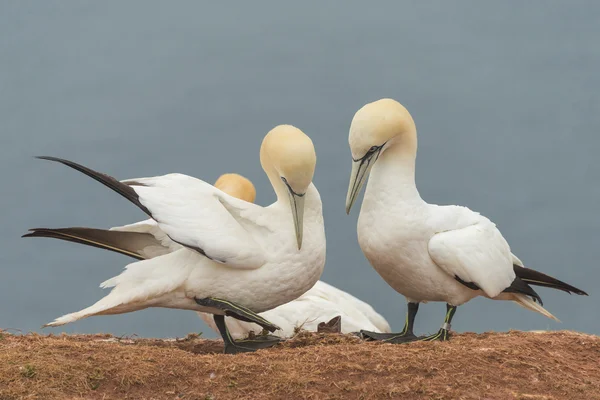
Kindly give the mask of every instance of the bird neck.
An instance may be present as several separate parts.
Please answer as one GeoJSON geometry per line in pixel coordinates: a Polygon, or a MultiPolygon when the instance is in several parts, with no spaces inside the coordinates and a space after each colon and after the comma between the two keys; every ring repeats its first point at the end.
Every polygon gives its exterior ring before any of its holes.
{"type": "MultiPolygon", "coordinates": [[[[291,213],[288,189],[281,179],[280,175],[273,169],[264,168],[266,173],[276,194],[277,198],[276,204],[280,205],[284,209],[288,210],[291,213]]],[[[319,193],[315,186],[311,183],[308,187],[305,194],[305,213],[309,209],[321,210],[321,202],[319,193]]]]}
{"type": "Polygon", "coordinates": [[[415,181],[416,141],[408,143],[406,141],[402,142],[392,143],[380,156],[373,167],[369,177],[365,196],[378,196],[382,193],[398,202],[412,203],[411,202],[419,203],[423,202],[416,187],[415,181]]]}
{"type": "Polygon", "coordinates": [[[289,199],[288,190],[278,173],[273,169],[266,169],[265,167],[265,171],[274,190],[277,197],[277,203],[282,203],[289,204],[289,199]]]}

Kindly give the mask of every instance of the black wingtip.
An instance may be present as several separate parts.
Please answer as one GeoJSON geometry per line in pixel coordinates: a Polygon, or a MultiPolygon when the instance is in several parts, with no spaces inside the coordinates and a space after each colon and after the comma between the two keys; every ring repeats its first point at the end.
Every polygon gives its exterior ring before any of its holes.
{"type": "Polygon", "coordinates": [[[46,237],[48,229],[42,228],[35,228],[33,229],[29,229],[29,232],[22,235],[21,238],[36,237],[46,237]]]}
{"type": "Polygon", "coordinates": [[[590,295],[586,292],[582,290],[578,289],[577,291],[573,291],[573,293],[576,293],[574,294],[588,296],[590,295]]]}
{"type": "Polygon", "coordinates": [[[586,292],[582,290],[569,285],[569,288],[567,289],[559,289],[566,292],[571,295],[572,294],[580,295],[584,296],[588,296],[590,295],[586,292]]]}
{"type": "Polygon", "coordinates": [[[34,156],[34,158],[44,160],[55,161],[60,162],[65,161],[61,159],[56,157],[48,156],[34,156]]]}
{"type": "Polygon", "coordinates": [[[515,274],[524,281],[531,285],[546,287],[563,291],[572,294],[589,296],[586,292],[582,290],[557,279],[535,270],[517,265],[513,265],[515,274]]]}
{"type": "Polygon", "coordinates": [[[68,160],[50,156],[35,156],[39,159],[58,162],[78,171],[99,182],[116,192],[130,201],[142,210],[143,212],[152,217],[150,210],[140,203],[138,195],[132,187],[126,184],[121,182],[113,177],[103,173],[98,172],[82,165],[68,160]]]}
{"type": "Polygon", "coordinates": [[[39,229],[40,228],[31,228],[33,229],[28,229],[28,232],[22,235],[21,238],[31,237],[35,237],[36,233],[39,229]]]}

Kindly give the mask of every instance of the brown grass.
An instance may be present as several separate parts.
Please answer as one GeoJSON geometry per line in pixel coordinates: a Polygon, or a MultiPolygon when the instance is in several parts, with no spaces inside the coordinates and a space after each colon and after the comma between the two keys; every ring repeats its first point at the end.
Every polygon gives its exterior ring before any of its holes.
{"type": "Polygon", "coordinates": [[[43,336],[35,334],[15,335],[0,332],[0,400],[19,399],[230,399],[372,399],[377,398],[434,399],[600,399],[600,337],[569,332],[527,333],[513,331],[508,333],[461,334],[444,343],[417,343],[398,345],[362,342],[355,337],[332,334],[299,334],[297,338],[272,349],[234,356],[220,354],[223,342],[203,339],[193,336],[175,341],[148,339],[118,339],[109,335],[43,336]]]}

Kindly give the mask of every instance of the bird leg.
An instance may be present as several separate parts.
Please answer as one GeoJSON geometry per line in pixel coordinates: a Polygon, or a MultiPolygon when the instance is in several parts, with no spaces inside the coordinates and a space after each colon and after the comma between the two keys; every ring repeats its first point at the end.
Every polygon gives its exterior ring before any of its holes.
{"type": "Polygon", "coordinates": [[[196,303],[205,307],[215,308],[223,311],[224,315],[213,315],[215,323],[224,341],[225,345],[224,353],[229,354],[234,354],[242,352],[249,352],[273,346],[284,340],[276,336],[268,335],[259,336],[254,339],[238,340],[234,342],[225,323],[225,315],[245,322],[256,323],[266,330],[270,332],[280,329],[277,325],[273,324],[247,308],[226,300],[215,298],[205,298],[201,299],[195,298],[196,303]]]}
{"type": "Polygon", "coordinates": [[[196,303],[204,307],[215,308],[223,311],[225,315],[242,321],[255,323],[270,332],[281,329],[277,325],[273,324],[249,309],[238,304],[222,299],[209,297],[200,299],[195,298],[196,303]]]}
{"type": "Polygon", "coordinates": [[[419,337],[418,340],[421,341],[445,341],[449,340],[450,336],[451,321],[456,311],[457,307],[447,304],[447,312],[445,318],[444,323],[438,332],[432,335],[424,337],[419,337]]]}
{"type": "Polygon", "coordinates": [[[246,352],[252,352],[257,350],[271,347],[282,341],[282,339],[271,335],[262,336],[257,339],[249,340],[239,340],[235,341],[233,340],[225,323],[225,315],[213,315],[214,321],[224,342],[224,354],[236,354],[246,352]]]}
{"type": "Polygon", "coordinates": [[[419,307],[419,303],[408,302],[408,309],[404,327],[402,331],[398,333],[381,333],[362,330],[360,331],[359,336],[365,339],[370,340],[385,341],[389,343],[401,343],[418,339],[413,332],[414,321],[419,307]]]}

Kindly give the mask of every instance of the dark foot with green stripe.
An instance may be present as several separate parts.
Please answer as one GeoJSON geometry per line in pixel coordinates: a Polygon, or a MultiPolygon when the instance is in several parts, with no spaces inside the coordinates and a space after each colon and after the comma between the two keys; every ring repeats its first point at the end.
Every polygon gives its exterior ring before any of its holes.
{"type": "Polygon", "coordinates": [[[411,342],[417,340],[417,338],[414,334],[410,333],[412,334],[399,335],[388,339],[383,340],[387,343],[398,344],[411,342]]]}
{"type": "Polygon", "coordinates": [[[363,330],[362,330],[356,335],[366,340],[385,341],[391,343],[403,343],[408,341],[412,341],[417,339],[413,332],[414,321],[419,307],[419,303],[415,303],[409,302],[408,305],[407,314],[404,327],[402,331],[398,333],[381,333],[363,330]]]}
{"type": "Polygon", "coordinates": [[[412,303],[408,302],[408,311],[405,326],[402,332],[396,334],[392,333],[381,333],[366,331],[361,331],[357,334],[362,338],[366,339],[382,341],[395,344],[406,343],[417,341],[446,341],[450,339],[450,325],[457,308],[458,307],[447,304],[447,311],[445,316],[444,323],[438,332],[432,335],[418,337],[413,334],[413,325],[416,314],[418,310],[418,303],[412,303]]]}
{"type": "Polygon", "coordinates": [[[444,323],[440,329],[437,333],[432,335],[418,338],[419,341],[446,341],[450,339],[451,333],[450,335],[451,322],[454,315],[456,311],[457,307],[447,304],[447,312],[445,316],[444,323]]]}
{"type": "Polygon", "coordinates": [[[242,321],[255,323],[270,332],[281,329],[277,325],[273,324],[254,312],[247,308],[226,300],[217,298],[205,298],[201,299],[195,298],[196,303],[202,306],[219,309],[223,311],[225,315],[242,321]]]}
{"type": "Polygon", "coordinates": [[[416,339],[416,336],[411,332],[387,333],[381,333],[362,330],[357,335],[362,338],[367,340],[380,341],[386,341],[392,343],[396,343],[397,339],[398,340],[404,339],[409,340],[413,338],[416,339]]]}
{"type": "Polygon", "coordinates": [[[450,339],[451,335],[449,330],[442,328],[437,332],[438,333],[428,336],[424,337],[420,337],[419,336],[418,341],[447,341],[450,339]]]}
{"type": "Polygon", "coordinates": [[[251,339],[234,341],[231,336],[225,323],[225,315],[213,315],[214,321],[224,342],[224,354],[236,354],[246,352],[251,352],[271,347],[284,340],[272,335],[264,335],[251,339]]]}
{"type": "Polygon", "coordinates": [[[242,340],[232,341],[228,343],[226,341],[224,352],[226,354],[235,354],[245,352],[253,352],[262,349],[270,348],[283,341],[284,339],[271,335],[266,335],[261,337],[249,340],[242,340]]]}
{"type": "Polygon", "coordinates": [[[370,340],[380,341],[388,339],[394,337],[394,335],[400,335],[400,333],[395,334],[393,333],[381,333],[363,330],[358,331],[360,332],[355,333],[355,334],[363,339],[370,340]]]}

